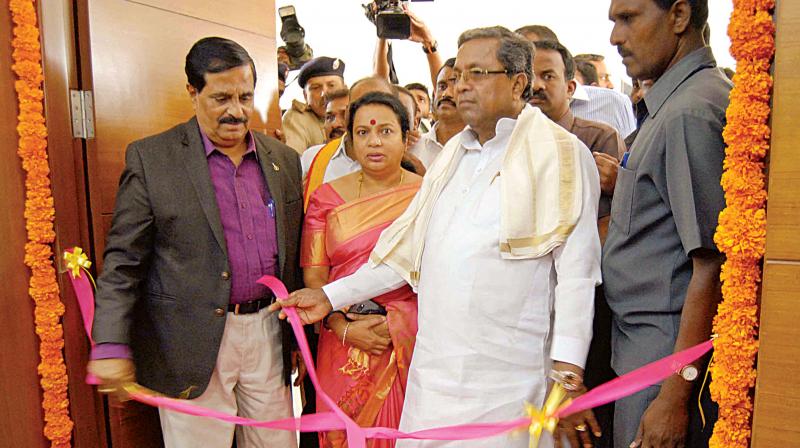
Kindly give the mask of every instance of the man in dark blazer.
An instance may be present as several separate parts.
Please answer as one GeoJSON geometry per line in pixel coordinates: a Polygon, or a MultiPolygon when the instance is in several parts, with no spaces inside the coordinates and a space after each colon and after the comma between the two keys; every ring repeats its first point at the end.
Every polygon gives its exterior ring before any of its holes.
{"type": "MultiPolygon", "coordinates": [[[[264,421],[292,416],[288,379],[290,341],[275,315],[265,310],[274,298],[269,290],[255,282],[263,274],[277,275],[292,290],[301,287],[302,279],[298,258],[302,218],[301,169],[297,152],[276,140],[248,130],[248,121],[254,111],[255,67],[246,50],[231,40],[211,37],[196,42],[186,57],[187,86],[196,114],[192,119],[160,134],[133,143],[127,148],[125,169],[121,177],[114,216],[105,251],[103,272],[99,275],[93,334],[96,345],[88,369],[102,380],[101,392],[115,392],[130,380],[170,396],[190,399],[199,405],[264,421]]],[[[234,425],[161,410],[161,421],[166,447],[231,447],[234,425]]],[[[294,433],[241,427],[235,431],[239,448],[294,446],[294,433]]]]}

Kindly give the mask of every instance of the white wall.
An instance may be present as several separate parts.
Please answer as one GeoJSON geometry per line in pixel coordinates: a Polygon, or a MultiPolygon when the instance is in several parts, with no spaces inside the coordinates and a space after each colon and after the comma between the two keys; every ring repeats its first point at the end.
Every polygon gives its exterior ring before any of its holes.
{"type": "MultiPolygon", "coordinates": [[[[439,51],[444,59],[455,56],[457,38],[463,30],[482,26],[501,25],[511,29],[530,24],[542,24],[554,29],[562,43],[574,53],[596,53],[605,55],[609,69],[617,86],[623,78],[630,83],[616,49],[608,43],[612,24],[607,20],[609,0],[436,0],[432,2],[410,3],[412,10],[426,22],[439,42],[439,51]]],[[[306,41],[314,50],[315,56],[328,56],[341,58],[346,64],[345,78],[348,84],[371,74],[376,28],[364,17],[361,5],[369,0],[280,0],[278,7],[293,4],[296,8],[299,21],[306,31],[306,41]]],[[[400,83],[421,82],[430,86],[427,62],[419,44],[406,41],[394,41],[394,59],[400,83]]],[[[719,65],[733,67],[735,62],[728,52],[729,40],[726,34],[727,24],[732,8],[732,0],[709,0],[712,46],[719,65]]],[[[302,99],[302,94],[294,82],[287,90],[281,101],[282,108],[287,108],[294,98],[302,99]]],[[[291,72],[289,80],[293,79],[297,72],[291,72]]],[[[276,17],[278,30],[280,30],[280,19],[276,17]]]]}

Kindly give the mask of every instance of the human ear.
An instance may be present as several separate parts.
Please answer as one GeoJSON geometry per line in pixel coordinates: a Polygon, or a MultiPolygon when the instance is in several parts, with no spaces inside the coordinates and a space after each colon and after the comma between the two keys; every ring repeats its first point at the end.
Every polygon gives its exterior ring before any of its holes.
{"type": "Polygon", "coordinates": [[[670,17],[673,22],[673,31],[676,35],[680,35],[686,32],[688,28],[692,26],[691,23],[692,9],[688,0],[677,0],[672,6],[670,10],[670,17]]]}

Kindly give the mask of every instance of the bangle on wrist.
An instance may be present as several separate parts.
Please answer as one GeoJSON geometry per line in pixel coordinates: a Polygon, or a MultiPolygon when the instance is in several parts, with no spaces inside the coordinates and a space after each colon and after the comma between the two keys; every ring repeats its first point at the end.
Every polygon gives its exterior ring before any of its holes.
{"type": "Polygon", "coordinates": [[[342,341],[342,345],[345,346],[346,344],[346,338],[349,327],[351,323],[352,322],[348,322],[345,327],[343,334],[342,341]]]}

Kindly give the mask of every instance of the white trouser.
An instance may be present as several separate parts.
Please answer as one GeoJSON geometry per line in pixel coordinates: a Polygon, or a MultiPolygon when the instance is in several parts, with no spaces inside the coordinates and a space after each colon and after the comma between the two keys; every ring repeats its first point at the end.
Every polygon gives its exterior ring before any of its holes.
{"type": "MultiPolygon", "coordinates": [[[[264,309],[257,313],[241,315],[228,313],[215,368],[207,388],[201,396],[189,402],[194,404],[234,415],[260,420],[272,420],[292,417],[291,393],[290,388],[284,385],[280,330],[277,315],[264,309]]],[[[208,418],[191,416],[171,411],[160,410],[160,419],[166,448],[231,448],[235,425],[208,418]]],[[[294,432],[270,430],[237,426],[235,431],[238,448],[284,448],[297,446],[294,432]]]]}

